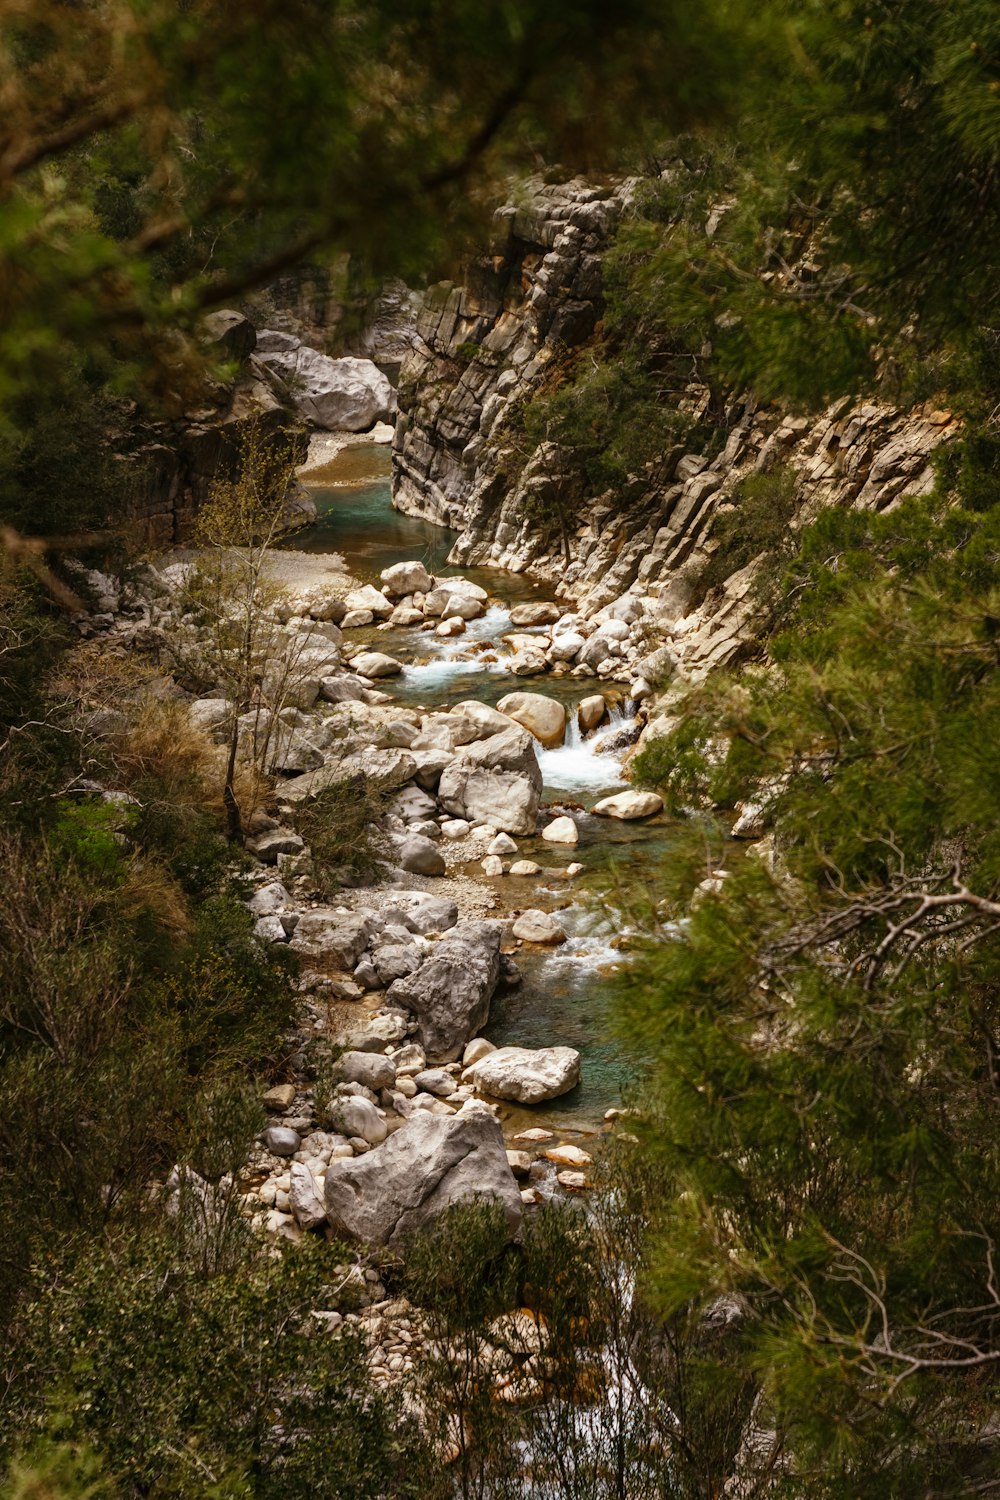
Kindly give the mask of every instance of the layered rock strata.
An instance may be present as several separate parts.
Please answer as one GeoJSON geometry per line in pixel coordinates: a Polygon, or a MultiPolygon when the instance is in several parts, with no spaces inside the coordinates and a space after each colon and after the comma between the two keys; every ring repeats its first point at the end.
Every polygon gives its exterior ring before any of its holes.
{"type": "MultiPolygon", "coordinates": [[[[911,412],[876,403],[841,403],[811,417],[758,408],[750,396],[733,402],[724,415],[721,451],[665,453],[646,492],[627,507],[612,493],[580,497],[564,454],[549,442],[515,461],[511,437],[521,428],[521,411],[570,351],[591,339],[602,317],[601,256],[627,208],[634,182],[598,188],[577,181],[559,186],[532,185],[521,202],[498,211],[493,255],[470,266],[461,285],[443,284],[428,294],[401,377],[394,454],[394,505],[461,531],[450,561],[526,571],[546,579],[586,617],[629,594],[637,597],[653,638],[669,647],[672,666],[695,676],[731,660],[754,631],[753,564],[734,574],[708,598],[695,601],[690,575],[712,554],[712,519],[746,476],[786,464],[797,478],[796,526],[827,504],[879,511],[933,485],[932,452],[957,430],[955,417],[930,405],[911,412]],[[555,538],[538,531],[539,505],[565,500],[566,534],[555,538]]],[[[707,390],[691,385],[682,403],[696,413],[707,401],[707,390]]]]}

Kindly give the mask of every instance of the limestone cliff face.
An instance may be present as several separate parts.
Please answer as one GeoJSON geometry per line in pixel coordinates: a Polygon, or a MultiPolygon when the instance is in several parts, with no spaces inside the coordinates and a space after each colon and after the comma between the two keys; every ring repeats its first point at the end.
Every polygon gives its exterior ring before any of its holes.
{"type": "MultiPolygon", "coordinates": [[[[493,255],[468,267],[463,285],[442,284],[427,297],[413,346],[402,367],[394,458],[394,502],[400,509],[460,530],[451,561],[531,571],[589,615],[628,593],[641,596],[645,612],[680,668],[696,676],[731,659],[753,632],[752,564],[692,609],[689,570],[712,553],[711,520],[746,474],[787,464],[797,476],[798,508],[792,526],[829,504],[879,510],[932,485],[931,454],[958,426],[950,413],[927,408],[906,412],[884,405],[843,403],[813,417],[789,417],[743,397],[725,412],[722,450],[714,455],[679,451],[669,454],[650,490],[625,508],[613,493],[572,498],[570,530],[560,538],[540,535],[532,520],[540,498],[568,483],[560,450],[545,442],[521,466],[510,463],[511,435],[521,404],[532,399],[556,360],[591,338],[601,319],[601,256],[630,200],[633,182],[598,189],[578,181],[561,186],[530,185],[521,201],[498,211],[493,255]]],[[[694,409],[708,394],[693,385],[682,399],[694,409]]]]}
{"type": "Polygon", "coordinates": [[[622,212],[629,185],[605,189],[576,181],[558,186],[531,185],[520,203],[503,206],[495,216],[492,254],[469,265],[462,286],[443,282],[425,294],[414,340],[400,370],[399,415],[394,448],[394,503],[402,510],[469,531],[467,560],[494,540],[489,522],[506,497],[504,481],[495,471],[507,417],[537,388],[559,350],[584,343],[592,336],[601,315],[601,255],[622,212]]]}

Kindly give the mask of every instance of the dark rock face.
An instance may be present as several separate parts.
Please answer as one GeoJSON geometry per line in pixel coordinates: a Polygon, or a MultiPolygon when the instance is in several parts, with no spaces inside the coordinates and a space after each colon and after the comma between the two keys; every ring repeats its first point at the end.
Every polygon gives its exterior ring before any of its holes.
{"type": "Polygon", "coordinates": [[[247,359],[253,353],[257,343],[257,334],[253,324],[240,312],[228,308],[207,314],[203,321],[204,341],[227,358],[241,361],[247,359]]]}
{"type": "Polygon", "coordinates": [[[511,1236],[517,1232],[522,1216],[521,1197],[507,1160],[500,1124],[485,1109],[474,1109],[451,1116],[414,1116],[375,1150],[354,1159],[332,1161],[326,1174],[325,1201],[328,1222],[335,1234],[370,1247],[396,1245],[441,1214],[454,1202],[493,1197],[502,1204],[511,1236]]]}
{"type": "MultiPolygon", "coordinates": [[[[201,325],[204,342],[215,357],[238,362],[239,367],[230,386],[206,390],[205,407],[187,419],[150,426],[144,442],[129,456],[132,472],[130,509],[133,518],[142,523],[148,543],[166,545],[186,539],[198,509],[215,481],[237,478],[243,441],[251,421],[259,421],[265,435],[297,461],[305,456],[306,438],[293,430],[296,419],[290,399],[256,355],[257,334],[252,324],[239,311],[224,309],[210,314],[201,325]]],[[[288,496],[289,527],[309,520],[309,510],[297,485],[288,496]]]]}
{"type": "Polygon", "coordinates": [[[600,253],[624,206],[622,192],[577,181],[562,185],[531,184],[524,203],[505,206],[495,215],[493,255],[468,266],[461,286],[444,283],[427,292],[417,326],[417,335],[400,371],[400,413],[394,448],[394,502],[404,511],[426,515],[441,523],[462,527],[476,511],[493,509],[501,491],[494,487],[488,495],[480,461],[508,409],[530,394],[560,350],[587,341],[602,313],[600,253]]]}

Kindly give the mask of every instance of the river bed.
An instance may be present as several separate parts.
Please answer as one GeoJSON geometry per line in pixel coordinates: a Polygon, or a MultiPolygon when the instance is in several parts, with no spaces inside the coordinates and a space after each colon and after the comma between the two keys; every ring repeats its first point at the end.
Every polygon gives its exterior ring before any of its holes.
{"type": "Polygon", "coordinates": [[[465,871],[493,894],[500,917],[531,905],[559,912],[569,940],[555,949],[524,948],[516,955],[524,983],[498,993],[484,1034],[497,1045],[570,1045],[581,1052],[581,1084],[564,1097],[533,1108],[504,1107],[506,1133],[535,1124],[584,1135],[600,1127],[607,1107],[618,1106],[636,1066],[610,1033],[609,1018],[615,971],[626,961],[620,947],[629,935],[622,911],[637,894],[649,896],[649,874],[670,847],[673,828],[664,816],[633,824],[591,815],[596,800],[625,786],[621,766],[623,751],[600,753],[600,741],[627,720],[623,688],[601,680],[550,674],[514,677],[504,666],[502,634],[512,628],[508,611],[515,603],[552,597],[551,587],[501,570],[450,567],[446,560],[457,534],[392,509],[389,449],[376,444],[346,446],[317,476],[305,476],[318,511],[317,523],[293,537],[296,551],[341,555],[351,575],[375,583],[384,567],[418,558],[436,575],[459,574],[485,587],[490,597],[488,611],[460,636],[449,640],[411,629],[361,629],[350,636],[406,663],[403,675],[378,684],[409,707],[446,708],[470,697],[491,705],[513,690],[537,691],[562,700],[569,710],[593,692],[621,701],[612,708],[612,722],[584,739],[571,710],[565,745],[538,753],[546,812],[572,811],[581,835],[576,849],[554,846],[540,838],[517,838],[519,856],[549,867],[577,859],[586,871],[576,882],[550,878],[487,877],[475,861],[465,871]]]}

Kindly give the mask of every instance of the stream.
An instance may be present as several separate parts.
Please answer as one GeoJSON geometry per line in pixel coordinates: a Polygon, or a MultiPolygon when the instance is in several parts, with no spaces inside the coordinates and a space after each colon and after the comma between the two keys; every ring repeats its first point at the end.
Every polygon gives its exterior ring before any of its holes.
{"type": "Polygon", "coordinates": [[[544,674],[515,677],[504,668],[502,634],[512,628],[508,610],[517,603],[551,597],[551,589],[522,575],[491,569],[449,567],[446,560],[457,534],[391,508],[389,447],[361,443],[347,447],[322,468],[304,476],[317,507],[317,522],[294,536],[288,545],[303,552],[340,554],[353,576],[376,584],[384,567],[418,558],[438,577],[456,573],[482,586],[490,594],[488,610],[459,637],[446,639],[410,628],[352,630],[350,637],[405,662],[403,676],[378,682],[399,702],[431,711],[474,697],[491,706],[512,690],[536,691],[561,700],[569,711],[566,744],[537,753],[544,781],[542,803],[546,812],[572,811],[581,835],[575,850],[552,845],[539,837],[518,837],[518,855],[550,868],[576,859],[586,871],[575,883],[551,877],[487,877],[475,860],[464,871],[496,895],[498,916],[531,906],[558,912],[569,939],[555,949],[525,948],[516,954],[524,983],[497,993],[485,1035],[497,1045],[572,1046],[581,1052],[581,1084],[562,1098],[529,1108],[515,1105],[505,1109],[505,1133],[537,1125],[572,1134],[589,1134],[602,1125],[605,1109],[622,1103],[622,1091],[636,1067],[608,1030],[613,974],[625,960],[619,946],[629,933],[621,911],[630,895],[649,895],[649,876],[671,845],[672,829],[664,815],[634,824],[590,814],[596,800],[626,786],[621,767],[623,751],[600,752],[601,741],[627,722],[623,688],[597,679],[544,674]],[[622,701],[612,708],[612,720],[584,739],[573,711],[581,699],[597,692],[622,701]]]}

